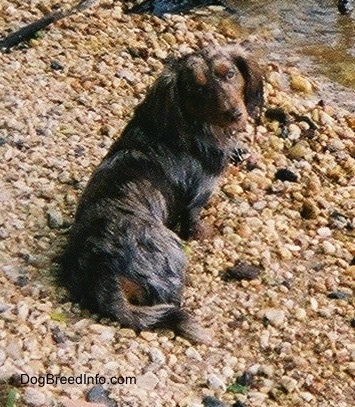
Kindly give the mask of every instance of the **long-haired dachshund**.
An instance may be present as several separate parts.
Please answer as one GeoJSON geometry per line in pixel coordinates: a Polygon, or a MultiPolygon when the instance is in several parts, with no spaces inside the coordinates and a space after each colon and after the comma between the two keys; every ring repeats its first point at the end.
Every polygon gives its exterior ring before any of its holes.
{"type": "Polygon", "coordinates": [[[236,44],[216,48],[208,47],[169,62],[144,99],[136,108],[133,117],[92,176],[80,201],[62,261],[63,278],[75,301],[80,302],[82,306],[118,321],[123,326],[132,328],[137,331],[159,327],[172,329],[175,333],[197,341],[208,341],[207,337],[181,308],[186,259],[180,239],[188,239],[196,232],[200,211],[206,204],[216,184],[227,164],[236,139],[232,134],[243,129],[249,116],[257,118],[263,105],[263,84],[260,67],[236,44]]]}

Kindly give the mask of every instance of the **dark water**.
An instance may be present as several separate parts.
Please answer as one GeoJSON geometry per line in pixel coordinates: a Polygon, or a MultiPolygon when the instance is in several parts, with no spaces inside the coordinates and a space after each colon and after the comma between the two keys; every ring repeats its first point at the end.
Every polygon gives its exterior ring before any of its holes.
{"type": "Polygon", "coordinates": [[[322,81],[322,97],[350,110],[355,112],[355,9],[350,15],[342,16],[337,9],[337,2],[330,0],[300,0],[296,1],[288,0],[230,0],[229,3],[237,10],[233,17],[233,21],[249,33],[263,34],[267,42],[263,51],[265,59],[271,62],[280,62],[295,66],[322,81]]]}

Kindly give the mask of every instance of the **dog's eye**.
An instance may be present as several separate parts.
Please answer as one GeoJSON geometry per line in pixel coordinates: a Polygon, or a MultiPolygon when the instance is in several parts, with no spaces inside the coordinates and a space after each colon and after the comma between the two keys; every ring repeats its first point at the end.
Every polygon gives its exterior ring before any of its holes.
{"type": "Polygon", "coordinates": [[[226,79],[230,79],[234,77],[235,75],[235,71],[231,69],[229,70],[228,71],[225,76],[226,79]]]}

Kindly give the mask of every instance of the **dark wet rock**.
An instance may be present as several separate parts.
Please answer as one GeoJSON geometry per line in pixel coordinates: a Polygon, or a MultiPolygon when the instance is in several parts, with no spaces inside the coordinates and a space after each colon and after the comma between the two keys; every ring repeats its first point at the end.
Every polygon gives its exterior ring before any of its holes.
{"type": "Polygon", "coordinates": [[[333,211],[330,215],[330,226],[334,227],[338,229],[346,229],[350,230],[353,229],[352,221],[350,218],[343,214],[337,211],[333,211]]]}
{"type": "Polygon", "coordinates": [[[225,281],[238,280],[236,281],[247,280],[252,280],[258,278],[260,273],[261,269],[260,267],[240,261],[233,267],[227,268],[222,274],[221,278],[225,281]]]}
{"type": "Polygon", "coordinates": [[[280,108],[270,108],[265,111],[265,118],[266,118],[271,121],[276,121],[280,123],[282,125],[286,125],[290,123],[290,118],[289,114],[282,109],[280,108]]]}
{"type": "Polygon", "coordinates": [[[216,398],[211,396],[205,396],[202,402],[204,407],[226,407],[226,405],[222,402],[216,398]]]}
{"type": "Polygon", "coordinates": [[[281,180],[282,181],[297,182],[298,180],[298,176],[293,172],[292,171],[285,168],[284,168],[277,170],[277,172],[275,174],[275,179],[281,180]]]}
{"type": "Polygon", "coordinates": [[[330,299],[348,299],[350,296],[351,295],[345,292],[339,291],[334,291],[330,293],[326,296],[330,299]]]}
{"type": "Polygon", "coordinates": [[[338,0],[338,9],[341,14],[345,15],[351,13],[351,12],[353,9],[353,0],[338,0]]]}
{"type": "Polygon", "coordinates": [[[50,65],[53,70],[57,70],[59,71],[64,69],[64,66],[62,64],[55,60],[51,61],[50,65]]]}
{"type": "Polygon", "coordinates": [[[97,385],[97,386],[92,387],[88,392],[86,396],[86,400],[90,402],[100,403],[103,404],[108,407],[118,407],[117,403],[113,400],[109,398],[109,392],[102,387],[101,385],[97,385]]]}
{"type": "Polygon", "coordinates": [[[58,344],[64,343],[66,338],[65,339],[65,334],[62,332],[58,326],[57,326],[52,329],[52,337],[55,343],[58,344]]]}
{"type": "Polygon", "coordinates": [[[253,380],[253,375],[249,372],[244,372],[241,376],[237,377],[236,382],[236,384],[238,384],[246,387],[251,385],[253,380]]]}
{"type": "Polygon", "coordinates": [[[58,229],[62,227],[63,225],[63,218],[61,213],[55,209],[52,208],[47,211],[47,216],[48,226],[52,229],[58,229]]]}

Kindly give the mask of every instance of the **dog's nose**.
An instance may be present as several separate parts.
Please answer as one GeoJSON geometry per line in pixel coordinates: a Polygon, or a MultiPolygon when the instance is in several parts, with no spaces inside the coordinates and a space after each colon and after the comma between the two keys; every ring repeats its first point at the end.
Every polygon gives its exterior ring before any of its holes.
{"type": "Polygon", "coordinates": [[[233,122],[233,121],[237,121],[241,118],[242,114],[242,112],[237,108],[233,108],[226,111],[226,116],[229,120],[233,122]]]}

